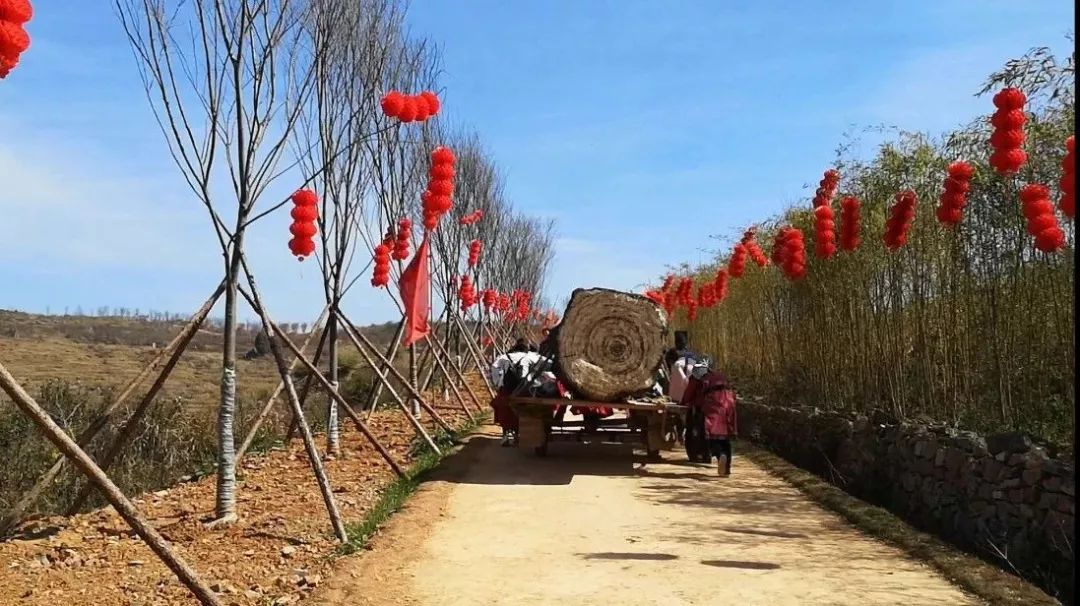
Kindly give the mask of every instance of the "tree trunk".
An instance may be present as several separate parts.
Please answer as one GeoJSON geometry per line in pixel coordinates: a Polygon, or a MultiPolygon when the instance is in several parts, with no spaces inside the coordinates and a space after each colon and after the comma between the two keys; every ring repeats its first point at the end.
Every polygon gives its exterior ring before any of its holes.
{"type": "MultiPolygon", "coordinates": [[[[330,383],[330,388],[337,393],[339,386],[338,349],[337,316],[331,311],[328,321],[328,362],[329,368],[328,379],[330,383]]],[[[328,394],[327,411],[327,427],[326,431],[327,443],[327,450],[330,455],[336,456],[340,455],[340,432],[337,402],[332,394],[328,394]]],[[[332,301],[331,306],[336,308],[336,303],[332,301]]]]}
{"type": "Polygon", "coordinates": [[[602,402],[610,402],[648,390],[653,386],[669,337],[666,315],[660,307],[643,296],[604,289],[577,289],[573,293],[564,313],[562,323],[552,331],[556,354],[556,373],[567,387],[585,399],[602,402]]]}
{"type": "Polygon", "coordinates": [[[216,489],[215,514],[218,521],[228,522],[236,519],[236,498],[235,447],[234,424],[236,400],[236,344],[237,322],[236,313],[242,241],[243,235],[242,230],[238,230],[230,252],[226,277],[223,344],[222,377],[220,387],[221,398],[218,414],[218,428],[217,479],[216,489]]]}

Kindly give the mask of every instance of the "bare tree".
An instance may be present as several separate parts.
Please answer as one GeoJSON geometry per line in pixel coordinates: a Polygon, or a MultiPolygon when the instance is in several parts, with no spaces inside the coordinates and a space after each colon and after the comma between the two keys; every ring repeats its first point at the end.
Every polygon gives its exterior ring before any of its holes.
{"type": "Polygon", "coordinates": [[[323,51],[302,34],[308,2],[287,0],[113,0],[137,60],[150,104],[182,176],[206,211],[221,248],[226,284],[221,389],[219,412],[216,516],[219,523],[236,520],[234,422],[236,383],[237,287],[241,274],[241,260],[246,228],[263,214],[253,213],[272,182],[290,167],[282,165],[300,110],[314,85],[313,59],[323,51]]]}

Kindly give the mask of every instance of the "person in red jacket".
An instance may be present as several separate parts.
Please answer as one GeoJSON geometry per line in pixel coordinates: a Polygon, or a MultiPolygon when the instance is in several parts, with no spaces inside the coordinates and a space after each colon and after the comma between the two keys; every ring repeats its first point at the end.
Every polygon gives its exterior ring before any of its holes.
{"type": "Polygon", "coordinates": [[[707,362],[694,366],[691,372],[691,378],[681,401],[683,405],[693,407],[701,411],[704,416],[705,431],[708,441],[710,454],[717,459],[717,473],[724,478],[730,476],[732,455],[731,442],[737,435],[736,407],[736,393],[722,373],[709,367],[707,362]]]}

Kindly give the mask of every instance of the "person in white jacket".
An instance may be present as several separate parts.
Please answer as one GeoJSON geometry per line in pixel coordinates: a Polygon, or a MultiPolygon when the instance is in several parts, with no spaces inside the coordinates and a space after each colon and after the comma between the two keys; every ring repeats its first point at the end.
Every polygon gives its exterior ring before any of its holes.
{"type": "Polygon", "coordinates": [[[506,385],[506,374],[514,366],[520,367],[520,377],[532,383],[539,378],[532,376],[538,364],[549,361],[538,353],[530,350],[524,339],[518,339],[514,346],[505,354],[498,357],[491,366],[489,374],[492,384],[497,390],[497,394],[492,403],[495,415],[495,420],[502,428],[503,446],[509,446],[512,442],[516,442],[518,418],[510,407],[508,400],[516,385],[512,386],[506,385]]]}

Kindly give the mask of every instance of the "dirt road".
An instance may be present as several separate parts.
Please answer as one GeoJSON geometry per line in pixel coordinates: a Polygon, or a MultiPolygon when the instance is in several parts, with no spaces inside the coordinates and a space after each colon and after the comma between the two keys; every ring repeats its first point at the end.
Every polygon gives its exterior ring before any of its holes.
{"type": "Polygon", "coordinates": [[[601,444],[554,444],[547,459],[524,455],[515,449],[499,448],[493,433],[474,436],[460,454],[452,458],[436,480],[426,484],[363,555],[344,562],[312,602],[323,605],[400,604],[427,606],[490,604],[543,605],[835,604],[948,605],[977,603],[935,572],[893,548],[864,535],[737,454],[731,478],[716,478],[715,469],[689,464],[680,453],[665,453],[666,463],[647,465],[626,446],[601,444]]]}

